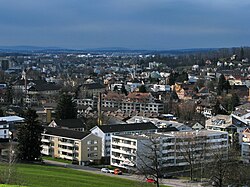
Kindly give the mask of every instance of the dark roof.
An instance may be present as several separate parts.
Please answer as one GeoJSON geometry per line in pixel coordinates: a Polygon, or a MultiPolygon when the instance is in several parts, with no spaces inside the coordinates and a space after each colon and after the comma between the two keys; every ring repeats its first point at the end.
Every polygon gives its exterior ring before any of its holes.
{"type": "Polygon", "coordinates": [[[80,119],[61,119],[59,120],[54,120],[58,127],[62,127],[73,128],[86,128],[86,126],[84,122],[80,119]]]}
{"type": "Polygon", "coordinates": [[[84,84],[81,86],[85,89],[101,89],[105,88],[105,86],[99,83],[87,83],[89,84],[84,84]]]}
{"type": "Polygon", "coordinates": [[[116,132],[128,131],[145,130],[158,129],[153,123],[149,122],[147,123],[140,123],[126,124],[122,124],[108,125],[104,125],[98,127],[105,133],[116,132]]]}
{"type": "Polygon", "coordinates": [[[60,90],[61,88],[60,86],[52,83],[47,83],[45,84],[41,84],[35,85],[29,88],[29,91],[53,91],[60,90]]]}
{"type": "Polygon", "coordinates": [[[179,131],[177,128],[170,126],[169,126],[165,128],[160,128],[159,127],[158,132],[166,132],[179,131]]]}
{"type": "Polygon", "coordinates": [[[70,138],[77,139],[82,139],[91,133],[89,132],[83,132],[77,131],[66,129],[51,127],[45,127],[44,132],[44,134],[53,135],[57,136],[70,138]]]}
{"type": "MultiPolygon", "coordinates": [[[[40,84],[44,84],[47,82],[44,80],[27,80],[27,84],[32,83],[36,84],[34,85],[40,84]]],[[[23,78],[22,80],[18,80],[13,84],[16,85],[25,85],[25,81],[23,78]]]]}

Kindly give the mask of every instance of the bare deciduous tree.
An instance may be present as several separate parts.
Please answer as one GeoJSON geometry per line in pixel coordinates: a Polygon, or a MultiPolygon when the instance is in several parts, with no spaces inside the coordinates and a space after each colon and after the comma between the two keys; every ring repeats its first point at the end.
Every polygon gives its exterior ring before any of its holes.
{"type": "Polygon", "coordinates": [[[1,161],[5,164],[3,164],[3,168],[1,172],[0,183],[9,184],[16,183],[17,176],[16,169],[16,158],[15,151],[13,143],[10,143],[8,148],[7,157],[3,158],[4,157],[1,157],[1,161]]]}
{"type": "Polygon", "coordinates": [[[138,170],[140,174],[144,175],[146,179],[151,178],[153,178],[157,187],[159,187],[161,173],[160,158],[160,152],[159,141],[158,141],[156,136],[154,136],[148,135],[146,139],[142,140],[140,140],[142,145],[141,149],[137,151],[137,170],[138,170]]]}

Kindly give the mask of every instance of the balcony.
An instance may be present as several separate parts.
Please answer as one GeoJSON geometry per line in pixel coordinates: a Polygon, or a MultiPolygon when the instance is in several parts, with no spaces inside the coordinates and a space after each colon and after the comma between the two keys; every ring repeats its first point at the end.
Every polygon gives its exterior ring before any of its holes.
{"type": "Polygon", "coordinates": [[[125,143],[124,143],[116,141],[112,141],[112,144],[115,145],[123,147],[134,148],[136,148],[136,145],[129,143],[131,144],[125,143]]]}
{"type": "Polygon", "coordinates": [[[63,159],[72,160],[73,160],[73,156],[62,155],[58,156],[63,159]]]}
{"type": "Polygon", "coordinates": [[[59,150],[65,152],[69,153],[73,153],[77,151],[76,150],[72,150],[68,149],[59,148],[59,150]]]}
{"type": "Polygon", "coordinates": [[[116,149],[112,148],[112,152],[114,152],[124,154],[135,156],[136,156],[136,155],[135,151],[128,151],[120,149],[116,149]]]}
{"type": "Polygon", "coordinates": [[[52,141],[49,139],[42,139],[41,142],[50,143],[52,141]]]}
{"type": "Polygon", "coordinates": [[[74,143],[66,142],[59,141],[59,145],[69,146],[72,147],[76,145],[74,143]]]}

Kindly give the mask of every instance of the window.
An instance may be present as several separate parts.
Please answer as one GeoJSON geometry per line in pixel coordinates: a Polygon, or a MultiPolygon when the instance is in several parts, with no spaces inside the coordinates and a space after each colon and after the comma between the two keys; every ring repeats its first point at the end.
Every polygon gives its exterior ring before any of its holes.
{"type": "Polygon", "coordinates": [[[6,132],[8,131],[4,130],[4,134],[8,133],[6,132]]]}
{"type": "Polygon", "coordinates": [[[97,144],[99,142],[96,140],[94,140],[94,144],[97,144]]]}
{"type": "Polygon", "coordinates": [[[87,141],[87,144],[90,145],[91,144],[91,140],[87,141]]]}
{"type": "Polygon", "coordinates": [[[94,147],[94,149],[96,152],[98,148],[96,147],[94,147]]]}

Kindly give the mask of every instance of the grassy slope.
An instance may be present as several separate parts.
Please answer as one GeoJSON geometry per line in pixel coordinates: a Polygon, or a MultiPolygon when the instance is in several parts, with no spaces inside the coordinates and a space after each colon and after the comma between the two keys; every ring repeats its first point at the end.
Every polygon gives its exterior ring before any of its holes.
{"type": "Polygon", "coordinates": [[[54,158],[49,156],[43,156],[42,158],[45,160],[50,160],[64,163],[72,164],[72,161],[62,159],[58,158],[54,158]]]}
{"type": "Polygon", "coordinates": [[[123,187],[140,187],[144,186],[151,187],[156,185],[143,183],[141,182],[122,179],[115,177],[111,177],[103,175],[94,174],[86,172],[78,171],[66,168],[47,166],[20,164],[18,167],[18,172],[21,179],[21,183],[26,186],[45,187],[118,187],[116,186],[123,187]]]}
{"type": "Polygon", "coordinates": [[[0,184],[0,187],[23,187],[25,186],[14,185],[0,184]]]}

